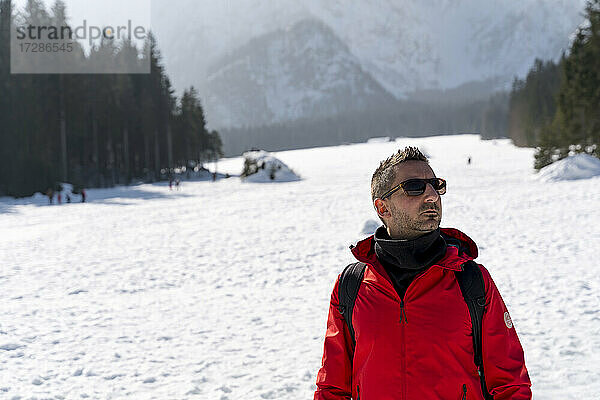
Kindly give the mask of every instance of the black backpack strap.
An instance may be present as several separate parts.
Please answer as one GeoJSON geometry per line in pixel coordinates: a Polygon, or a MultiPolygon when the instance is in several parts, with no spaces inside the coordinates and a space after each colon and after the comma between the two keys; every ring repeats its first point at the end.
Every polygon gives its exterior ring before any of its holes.
{"type": "Polygon", "coordinates": [[[474,355],[474,362],[477,367],[481,383],[482,391],[486,400],[494,400],[488,391],[486,386],[483,366],[482,349],[482,321],[486,306],[485,293],[485,285],[482,273],[477,263],[471,260],[462,265],[462,271],[456,271],[455,274],[465,301],[468,307],[472,322],[474,355]]]}
{"type": "Polygon", "coordinates": [[[364,276],[366,264],[361,262],[356,262],[347,266],[340,275],[338,287],[338,297],[339,303],[338,308],[345,320],[352,338],[353,349],[356,345],[355,334],[352,323],[352,315],[356,298],[364,276]]]}

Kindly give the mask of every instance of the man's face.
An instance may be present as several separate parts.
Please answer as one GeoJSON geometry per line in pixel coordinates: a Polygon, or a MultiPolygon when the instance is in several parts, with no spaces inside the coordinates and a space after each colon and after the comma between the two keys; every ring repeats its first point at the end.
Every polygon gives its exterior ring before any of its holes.
{"type": "MultiPolygon", "coordinates": [[[[375,207],[386,223],[388,232],[392,238],[405,239],[414,239],[438,228],[441,222],[442,212],[441,197],[431,185],[427,184],[424,194],[416,196],[408,196],[401,189],[384,200],[376,200],[375,207]]],[[[392,187],[404,181],[414,178],[434,178],[435,174],[426,162],[412,160],[400,164],[396,167],[396,178],[392,187]]]]}

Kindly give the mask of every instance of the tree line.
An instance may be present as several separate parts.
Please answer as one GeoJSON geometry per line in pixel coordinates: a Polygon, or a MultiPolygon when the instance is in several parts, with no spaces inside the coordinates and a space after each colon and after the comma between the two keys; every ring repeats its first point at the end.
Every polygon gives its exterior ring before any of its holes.
{"type": "Polygon", "coordinates": [[[81,46],[75,41],[73,51],[66,55],[71,63],[102,65],[151,65],[149,74],[10,74],[10,22],[48,26],[62,26],[66,24],[66,6],[61,0],[57,0],[49,11],[40,0],[29,0],[22,13],[15,13],[10,0],[0,0],[0,195],[26,196],[58,186],[58,182],[70,182],[76,187],[103,187],[140,181],[149,182],[167,178],[174,167],[199,168],[203,162],[216,159],[222,155],[222,144],[218,132],[207,130],[205,118],[198,94],[193,87],[186,89],[180,97],[176,96],[161,60],[156,39],[150,32],[141,50],[127,39],[117,43],[111,40],[103,40],[86,54],[81,46]]]}
{"type": "Polygon", "coordinates": [[[572,154],[585,153],[600,157],[600,84],[600,0],[588,0],[585,10],[586,23],[577,30],[569,50],[558,62],[537,60],[525,79],[515,79],[510,95],[509,114],[509,135],[518,146],[536,147],[535,158],[535,168],[539,169],[572,154]]]}
{"type": "Polygon", "coordinates": [[[307,118],[262,126],[253,126],[221,129],[224,151],[227,156],[237,155],[252,148],[259,148],[270,151],[327,146],[351,143],[363,142],[372,137],[422,137],[436,135],[470,133],[479,133],[483,139],[490,139],[506,137],[508,113],[508,92],[499,92],[487,97],[453,100],[453,93],[440,100],[416,99],[397,100],[360,111],[355,111],[317,119],[307,118]]]}

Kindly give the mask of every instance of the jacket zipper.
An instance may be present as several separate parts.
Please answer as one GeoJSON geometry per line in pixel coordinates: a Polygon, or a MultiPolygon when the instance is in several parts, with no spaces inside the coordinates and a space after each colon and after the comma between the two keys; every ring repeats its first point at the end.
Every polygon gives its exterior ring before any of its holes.
{"type": "Polygon", "coordinates": [[[407,319],[405,309],[404,299],[401,299],[400,304],[400,323],[406,322],[407,324],[407,319]]]}
{"type": "Polygon", "coordinates": [[[427,270],[417,275],[409,285],[406,290],[403,298],[400,298],[400,323],[402,324],[403,322],[407,323],[407,316],[405,303],[404,299],[409,289],[416,281],[429,272],[431,268],[428,268],[427,270]]]}
{"type": "Polygon", "coordinates": [[[467,398],[467,388],[466,384],[463,384],[462,389],[462,400],[466,400],[467,398]]]}
{"type": "Polygon", "coordinates": [[[359,384],[358,386],[357,384],[357,396],[356,400],[359,400],[360,398],[359,384]]]}
{"type": "Polygon", "coordinates": [[[400,323],[402,332],[401,337],[401,347],[402,355],[401,359],[402,377],[402,389],[401,387],[402,394],[401,399],[407,399],[406,374],[406,354],[405,331],[407,323],[407,316],[404,299],[410,288],[416,281],[429,272],[432,268],[428,268],[427,270],[417,275],[409,285],[406,290],[403,298],[400,298],[400,323]]]}
{"type": "MultiPolygon", "coordinates": [[[[401,347],[402,355],[401,359],[402,379],[402,395],[401,399],[406,399],[407,395],[406,378],[406,342],[405,338],[406,334],[405,332],[407,323],[402,323],[400,324],[401,332],[401,347]]],[[[403,300],[401,300],[401,309],[404,315],[404,318],[406,318],[406,313],[405,315],[403,300]]],[[[402,318],[401,321],[402,322],[402,318]]]]}

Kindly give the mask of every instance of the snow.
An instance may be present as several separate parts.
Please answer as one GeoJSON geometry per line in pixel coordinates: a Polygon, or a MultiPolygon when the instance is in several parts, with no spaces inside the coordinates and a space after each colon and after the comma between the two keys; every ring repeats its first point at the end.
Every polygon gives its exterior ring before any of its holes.
{"type": "Polygon", "coordinates": [[[555,162],[541,169],[537,176],[540,181],[553,181],[568,180],[585,179],[600,176],[600,159],[587,154],[576,154],[555,162]]]}
{"type": "Polygon", "coordinates": [[[367,143],[376,143],[387,142],[391,141],[390,137],[375,137],[367,140],[367,143]]]}
{"type": "MultiPolygon", "coordinates": [[[[304,180],[270,185],[245,184],[238,179],[183,182],[180,191],[170,191],[166,184],[87,190],[87,202],[47,206],[47,200],[0,200],[0,398],[264,399],[290,399],[311,398],[322,352],[328,304],[335,277],[352,258],[347,246],[359,238],[366,220],[378,221],[370,201],[370,178],[379,161],[406,145],[426,146],[437,175],[448,180],[448,192],[443,198],[443,227],[458,227],[480,245],[479,261],[488,267],[511,312],[511,316],[524,347],[535,399],[600,399],[600,280],[596,267],[600,240],[598,211],[600,178],[539,182],[533,169],[533,149],[515,148],[507,140],[483,141],[471,134],[278,152],[276,157],[297,170],[304,180]]],[[[239,175],[244,160],[237,158],[219,161],[219,171],[239,175]]]]}
{"type": "Polygon", "coordinates": [[[368,219],[364,224],[362,230],[360,231],[362,235],[366,236],[374,234],[377,228],[381,225],[381,221],[376,220],[372,219],[368,219]]]}

